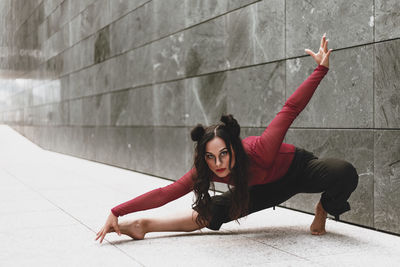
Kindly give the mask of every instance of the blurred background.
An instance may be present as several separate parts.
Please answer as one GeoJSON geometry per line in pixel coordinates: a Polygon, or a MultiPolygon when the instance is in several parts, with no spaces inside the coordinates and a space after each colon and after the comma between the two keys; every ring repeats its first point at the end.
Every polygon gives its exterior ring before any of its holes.
{"type": "MultiPolygon", "coordinates": [[[[360,177],[359,186],[350,198],[352,210],[340,218],[344,221],[397,234],[400,229],[400,2],[396,0],[338,0],[332,1],[302,0],[229,0],[0,0],[0,124],[6,124],[45,149],[174,180],[178,179],[192,167],[193,145],[189,135],[190,129],[198,123],[213,124],[225,113],[233,114],[243,128],[240,136],[259,135],[284,104],[285,100],[316,67],[315,61],[304,52],[305,47],[317,52],[322,34],[326,32],[332,49],[330,69],[307,107],[294,123],[284,141],[314,152],[318,157],[336,157],[350,161],[357,169],[360,177]]],[[[312,213],[320,195],[297,195],[282,206],[312,213]]]]}

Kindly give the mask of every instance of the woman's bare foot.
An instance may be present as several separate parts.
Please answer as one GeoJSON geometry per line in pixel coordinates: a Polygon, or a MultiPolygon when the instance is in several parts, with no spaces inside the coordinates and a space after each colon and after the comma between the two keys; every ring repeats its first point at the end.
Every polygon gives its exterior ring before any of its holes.
{"type": "Polygon", "coordinates": [[[131,238],[141,240],[142,238],[143,240],[146,233],[145,228],[145,221],[144,219],[140,219],[138,220],[122,222],[119,223],[119,228],[122,234],[125,234],[131,237],[131,238]]]}
{"type": "Polygon", "coordinates": [[[311,234],[316,235],[323,235],[326,233],[325,226],[327,216],[327,212],[323,209],[321,202],[318,202],[318,204],[316,206],[315,216],[313,221],[310,227],[311,234]]]}

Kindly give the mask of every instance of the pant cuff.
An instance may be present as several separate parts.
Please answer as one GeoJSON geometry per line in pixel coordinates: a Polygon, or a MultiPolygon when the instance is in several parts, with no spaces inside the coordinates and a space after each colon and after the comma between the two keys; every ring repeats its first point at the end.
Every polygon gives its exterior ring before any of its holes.
{"type": "Polygon", "coordinates": [[[338,203],[334,201],[329,201],[323,198],[321,198],[321,204],[325,211],[329,214],[335,217],[335,220],[339,220],[339,215],[340,215],[350,210],[350,205],[347,201],[345,202],[338,203]]]}

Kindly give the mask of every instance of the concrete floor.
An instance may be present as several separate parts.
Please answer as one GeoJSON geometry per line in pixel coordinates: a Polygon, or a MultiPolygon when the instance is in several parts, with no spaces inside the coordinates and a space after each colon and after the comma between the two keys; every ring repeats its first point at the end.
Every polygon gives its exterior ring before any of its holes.
{"type": "MultiPolygon", "coordinates": [[[[400,266],[400,237],[342,223],[331,220],[326,221],[328,234],[324,236],[311,236],[308,229],[313,216],[282,208],[270,209],[253,214],[242,220],[240,225],[234,222],[223,225],[222,230],[217,232],[206,230],[189,233],[149,233],[144,240],[136,241],[127,236],[118,236],[114,233],[108,234],[102,244],[95,241],[96,233],[103,225],[112,207],[149,190],[169,184],[168,181],[122,169],[43,150],[7,126],[0,125],[0,266],[198,266],[202,264],[209,266],[382,266],[400,266]]],[[[184,197],[157,209],[121,216],[120,221],[130,220],[144,216],[149,217],[182,212],[190,208],[193,195],[189,194],[184,197]]]]}

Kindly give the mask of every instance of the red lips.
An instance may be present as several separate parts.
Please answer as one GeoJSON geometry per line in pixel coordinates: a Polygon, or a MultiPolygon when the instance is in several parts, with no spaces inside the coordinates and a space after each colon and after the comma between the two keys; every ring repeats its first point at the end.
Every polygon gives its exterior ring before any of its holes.
{"type": "Polygon", "coordinates": [[[226,168],[221,168],[223,169],[216,169],[217,172],[222,172],[226,170],[226,168]]]}

